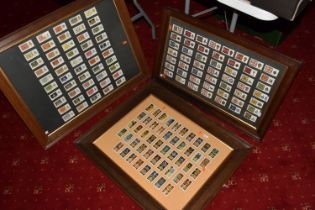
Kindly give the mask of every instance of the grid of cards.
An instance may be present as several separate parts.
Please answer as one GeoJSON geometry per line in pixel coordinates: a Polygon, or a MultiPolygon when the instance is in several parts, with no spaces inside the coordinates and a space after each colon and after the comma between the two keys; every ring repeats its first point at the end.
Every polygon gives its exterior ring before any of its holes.
{"type": "Polygon", "coordinates": [[[109,37],[105,30],[96,8],[92,7],[78,14],[77,14],[37,35],[24,42],[18,46],[20,51],[29,65],[30,69],[35,75],[39,82],[64,121],[68,121],[79,113],[83,111],[122,84],[126,81],[126,79],[116,56],[109,37]]]}
{"type": "Polygon", "coordinates": [[[225,45],[216,38],[207,35],[199,30],[200,32],[193,31],[180,24],[170,23],[170,29],[171,29],[167,38],[167,44],[163,62],[163,67],[161,77],[168,79],[174,80],[181,85],[185,86],[192,91],[196,93],[212,104],[249,123],[254,125],[259,121],[270,98],[274,87],[277,86],[277,80],[282,74],[280,70],[268,64],[261,61],[257,58],[252,57],[247,53],[239,51],[230,46],[225,45]]]}
{"type": "Polygon", "coordinates": [[[220,153],[219,149],[213,146],[207,136],[200,132],[196,133],[183,123],[177,120],[161,108],[156,105],[149,103],[143,111],[142,111],[123,128],[117,133],[119,140],[113,148],[114,152],[143,177],[148,183],[153,185],[157,189],[165,196],[169,196],[176,187],[185,192],[192,186],[211,164],[220,153]]]}

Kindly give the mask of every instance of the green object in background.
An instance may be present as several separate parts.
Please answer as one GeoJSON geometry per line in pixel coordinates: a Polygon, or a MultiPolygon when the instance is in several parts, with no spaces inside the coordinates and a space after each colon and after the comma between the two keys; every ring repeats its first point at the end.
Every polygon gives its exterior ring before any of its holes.
{"type": "Polygon", "coordinates": [[[238,29],[254,36],[257,36],[261,38],[266,42],[272,45],[272,46],[276,46],[282,42],[296,27],[298,22],[300,21],[297,20],[292,22],[290,21],[279,18],[279,19],[272,21],[263,21],[253,18],[249,16],[240,14],[239,17],[237,24],[237,29],[238,29]]]}

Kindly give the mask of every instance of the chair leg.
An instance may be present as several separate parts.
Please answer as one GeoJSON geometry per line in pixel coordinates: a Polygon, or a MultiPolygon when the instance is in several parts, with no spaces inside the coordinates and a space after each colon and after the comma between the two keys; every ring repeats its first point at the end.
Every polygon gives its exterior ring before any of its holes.
{"type": "Polygon", "coordinates": [[[193,13],[192,17],[197,17],[203,15],[207,13],[209,13],[217,9],[218,7],[215,6],[210,8],[194,14],[193,13]]]}
{"type": "Polygon", "coordinates": [[[142,17],[144,17],[144,18],[149,25],[150,25],[152,33],[152,39],[156,40],[156,30],[154,25],[140,5],[137,0],[133,0],[133,3],[135,6],[139,11],[139,13],[131,18],[131,22],[132,20],[133,22],[137,20],[142,17]]]}
{"type": "Polygon", "coordinates": [[[233,13],[232,18],[229,31],[232,33],[234,33],[236,26],[238,18],[238,13],[234,12],[233,13]]]}
{"type": "MultiPolygon", "coordinates": [[[[237,14],[234,10],[231,22],[229,29],[230,32],[233,33],[234,33],[236,26],[238,18],[238,12],[237,14]]],[[[205,14],[209,12],[211,12],[219,8],[215,6],[215,7],[210,8],[206,10],[200,12],[192,15],[193,17],[197,17],[201,15],[205,14]]],[[[185,14],[188,15],[189,15],[190,11],[190,0],[185,0],[185,14]]],[[[226,24],[228,24],[227,22],[226,20],[226,24]]]]}
{"type": "Polygon", "coordinates": [[[190,11],[190,0],[185,0],[185,14],[188,15],[189,15],[190,11]]]}

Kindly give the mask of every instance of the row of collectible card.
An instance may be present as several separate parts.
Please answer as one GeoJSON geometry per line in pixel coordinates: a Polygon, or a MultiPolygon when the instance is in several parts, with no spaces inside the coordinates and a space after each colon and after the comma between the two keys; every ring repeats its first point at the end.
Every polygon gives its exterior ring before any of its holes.
{"type": "Polygon", "coordinates": [[[281,75],[281,71],[269,64],[262,62],[256,57],[251,57],[250,54],[237,49],[229,42],[220,40],[218,37],[207,34],[200,30],[191,26],[187,27],[180,22],[171,23],[171,29],[167,38],[166,49],[163,62],[163,77],[174,80],[178,83],[187,87],[192,91],[200,95],[206,100],[239,118],[240,117],[254,125],[262,115],[264,108],[268,102],[275,87],[277,86],[277,80],[281,75]]]}
{"type": "Polygon", "coordinates": [[[148,104],[145,109],[141,112],[124,127],[117,134],[120,140],[113,148],[116,154],[122,158],[135,170],[150,184],[151,184],[165,196],[167,196],[172,192],[174,188],[180,188],[184,193],[192,186],[205,171],[211,162],[215,161],[215,157],[220,154],[220,150],[212,146],[207,136],[193,131],[170,115],[155,104],[148,104]]]}
{"type": "Polygon", "coordinates": [[[124,74],[120,67],[120,64],[112,46],[111,42],[99,16],[96,7],[92,7],[80,13],[75,15],[29,39],[18,46],[25,59],[49,98],[61,116],[64,121],[68,121],[77,114],[83,111],[122,84],[126,81],[124,74]]]}

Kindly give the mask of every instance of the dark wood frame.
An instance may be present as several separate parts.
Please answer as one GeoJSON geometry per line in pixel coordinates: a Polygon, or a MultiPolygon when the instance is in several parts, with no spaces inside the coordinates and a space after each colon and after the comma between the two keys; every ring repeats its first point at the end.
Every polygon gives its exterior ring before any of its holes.
{"type": "Polygon", "coordinates": [[[220,188],[228,178],[239,165],[251,149],[250,145],[208,118],[201,112],[195,109],[193,105],[176,94],[174,88],[169,89],[158,81],[153,80],[152,82],[144,87],[135,95],[131,97],[121,104],[106,116],[107,117],[95,126],[89,132],[85,134],[76,141],[77,146],[84,152],[108,175],[115,181],[132,197],[145,209],[164,209],[164,207],[159,203],[124,172],[107,156],[98,149],[93,143],[94,141],[120,119],[128,113],[145,98],[149,95],[152,94],[160,99],[170,106],[202,127],[228,145],[234,150],[231,153],[215,173],[206,182],[184,209],[200,209],[206,206],[209,201],[213,198],[220,188]]]}
{"type": "Polygon", "coordinates": [[[160,38],[158,46],[158,54],[156,59],[155,68],[153,73],[153,77],[158,78],[166,84],[177,88],[177,93],[185,97],[189,97],[186,99],[194,102],[193,103],[205,112],[215,116],[219,119],[226,122],[236,127],[251,136],[257,139],[262,139],[275,114],[278,109],[296,74],[301,62],[293,59],[273,50],[262,46],[219,28],[214,27],[199,20],[169,9],[164,11],[161,30],[160,38]],[[269,106],[265,112],[266,113],[259,124],[255,128],[238,120],[233,118],[209,103],[202,98],[176,83],[171,81],[161,79],[162,63],[163,56],[167,33],[169,28],[169,22],[171,17],[178,19],[207,32],[234,43],[237,45],[260,54],[277,62],[287,67],[286,73],[283,78],[279,87],[270,102],[268,102],[269,106]]]}
{"type": "MultiPolygon", "coordinates": [[[[140,68],[140,74],[128,81],[121,87],[117,89],[109,95],[111,97],[105,97],[99,102],[89,108],[89,109],[78,115],[72,120],[64,124],[50,134],[46,134],[28,107],[1,68],[0,69],[0,88],[18,113],[42,146],[46,148],[46,149],[85,122],[94,115],[105,108],[107,106],[115,101],[130,90],[130,88],[135,86],[142,80],[148,78],[147,66],[137,36],[135,32],[127,9],[124,3],[124,0],[111,0],[114,2],[118,14],[122,23],[122,26],[126,34],[135,58],[140,68]]],[[[62,19],[70,17],[74,14],[84,9],[93,6],[101,0],[95,0],[89,1],[79,0],[59,9],[52,13],[6,36],[0,40],[0,52],[2,52],[9,48],[16,46],[20,42],[32,36],[42,30],[58,22],[62,19]]]]}

